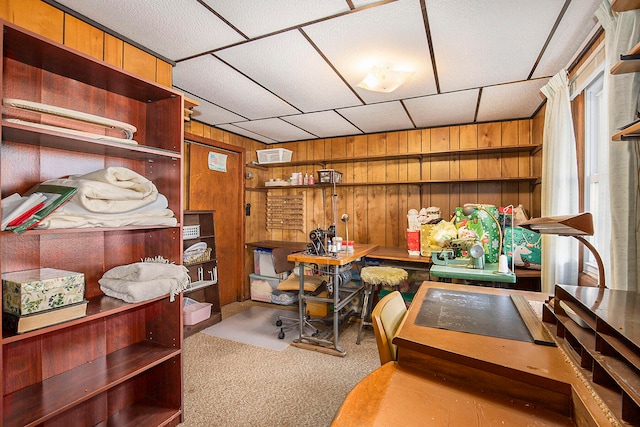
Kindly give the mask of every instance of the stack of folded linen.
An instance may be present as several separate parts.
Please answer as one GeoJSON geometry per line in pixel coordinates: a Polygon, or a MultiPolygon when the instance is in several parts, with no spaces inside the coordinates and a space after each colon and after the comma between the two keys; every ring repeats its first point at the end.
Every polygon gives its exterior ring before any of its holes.
{"type": "Polygon", "coordinates": [[[76,194],[67,202],[38,224],[37,228],[44,229],[137,226],[174,226],[178,224],[173,212],[168,207],[168,202],[165,196],[159,193],[156,187],[151,181],[134,171],[123,167],[109,167],[83,175],[76,175],[65,178],[47,180],[46,184],[74,187],[78,188],[76,194]]]}
{"type": "Polygon", "coordinates": [[[159,256],[159,259],[149,260],[126,265],[117,266],[105,272],[102,278],[98,280],[101,289],[105,295],[120,299],[130,303],[140,302],[155,298],[170,293],[170,302],[174,301],[176,295],[187,289],[190,282],[188,271],[184,266],[170,263],[159,256]]]}

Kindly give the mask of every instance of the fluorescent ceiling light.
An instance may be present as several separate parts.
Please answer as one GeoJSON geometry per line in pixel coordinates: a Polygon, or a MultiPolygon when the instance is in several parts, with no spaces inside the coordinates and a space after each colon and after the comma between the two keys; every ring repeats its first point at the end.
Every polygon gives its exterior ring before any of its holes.
{"type": "Polygon", "coordinates": [[[392,92],[408,80],[413,75],[413,71],[391,69],[390,67],[380,66],[375,66],[357,86],[363,89],[371,91],[388,93],[392,92]]]}

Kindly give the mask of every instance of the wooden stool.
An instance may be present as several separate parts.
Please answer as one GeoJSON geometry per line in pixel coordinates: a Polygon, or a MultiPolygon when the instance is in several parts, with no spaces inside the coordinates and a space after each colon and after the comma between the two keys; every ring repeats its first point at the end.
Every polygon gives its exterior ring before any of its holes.
{"type": "Polygon", "coordinates": [[[373,288],[378,288],[378,286],[383,285],[394,287],[398,286],[408,279],[408,273],[403,269],[394,267],[374,266],[362,268],[360,275],[365,287],[364,292],[359,329],[356,343],[360,345],[362,328],[365,324],[369,326],[373,324],[366,318],[371,315],[373,299],[370,298],[373,288]]]}

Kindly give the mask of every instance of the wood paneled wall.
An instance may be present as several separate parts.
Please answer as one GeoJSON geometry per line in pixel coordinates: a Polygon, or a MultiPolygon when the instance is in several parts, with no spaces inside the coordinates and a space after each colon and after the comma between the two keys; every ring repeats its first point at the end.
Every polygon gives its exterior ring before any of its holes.
{"type": "MultiPolygon", "coordinates": [[[[409,209],[433,206],[440,206],[443,216],[448,218],[456,207],[468,203],[483,203],[503,206],[522,204],[534,217],[540,214],[540,185],[532,185],[528,182],[506,181],[499,182],[481,181],[484,178],[541,176],[541,150],[532,155],[527,152],[480,154],[450,154],[427,158],[421,162],[417,159],[340,162],[332,165],[330,159],[406,153],[422,153],[459,148],[500,147],[542,144],[543,109],[532,119],[454,126],[305,141],[270,146],[192,121],[185,125],[198,134],[234,145],[243,146],[247,151],[248,162],[257,161],[256,150],[277,147],[293,150],[293,161],[318,160],[318,164],[305,166],[266,168],[259,166],[247,166],[254,178],[246,181],[246,202],[251,204],[251,215],[245,218],[247,242],[268,239],[280,240],[308,241],[308,232],[318,226],[325,228],[332,223],[332,189],[269,189],[273,194],[302,193],[305,197],[305,231],[285,230],[266,231],[266,191],[258,189],[270,178],[288,178],[292,172],[313,173],[317,178],[317,170],[322,169],[319,160],[328,160],[327,167],[343,172],[343,183],[380,183],[380,185],[344,186],[337,188],[339,217],[342,213],[349,213],[349,238],[355,241],[390,246],[406,246],[407,213],[409,209]],[[406,184],[384,185],[388,182],[416,181],[429,179],[455,180],[460,179],[480,179],[473,183],[406,184]]],[[[344,224],[339,222],[338,233],[344,237],[344,224]]]]}
{"type": "Polygon", "coordinates": [[[142,50],[80,20],[50,5],[39,0],[3,0],[0,4],[0,18],[13,23],[33,32],[116,66],[139,76],[166,86],[172,87],[172,65],[142,50]]]}
{"type": "MultiPolygon", "coordinates": [[[[537,144],[533,137],[534,120],[510,121],[454,126],[308,141],[278,145],[293,150],[293,160],[328,160],[327,167],[343,172],[343,183],[380,183],[380,185],[344,186],[337,188],[339,218],[343,212],[350,215],[349,238],[358,242],[401,247],[406,246],[407,213],[409,209],[436,206],[440,208],[443,217],[449,219],[456,207],[468,203],[479,203],[503,206],[523,204],[529,211],[536,212],[539,202],[536,198],[537,185],[515,181],[483,181],[483,179],[499,177],[508,178],[539,176],[541,171],[539,164],[540,154],[530,155],[528,151],[519,152],[484,154],[446,154],[425,158],[422,162],[418,159],[359,161],[331,164],[330,159],[406,153],[427,153],[434,151],[487,147],[501,147],[537,144]],[[385,182],[417,181],[418,180],[451,180],[451,183],[424,184],[400,184],[384,185],[385,182]],[[478,182],[456,182],[460,180],[478,179],[478,182]]],[[[319,225],[324,229],[332,223],[332,189],[303,189],[269,190],[275,192],[302,192],[306,199],[306,227],[304,231],[277,230],[270,233],[269,239],[306,241],[308,232],[319,225]]],[[[292,172],[317,173],[320,165],[271,168],[266,173],[266,178],[287,178],[292,172]]],[[[338,233],[344,237],[344,224],[338,223],[338,233]]]]}

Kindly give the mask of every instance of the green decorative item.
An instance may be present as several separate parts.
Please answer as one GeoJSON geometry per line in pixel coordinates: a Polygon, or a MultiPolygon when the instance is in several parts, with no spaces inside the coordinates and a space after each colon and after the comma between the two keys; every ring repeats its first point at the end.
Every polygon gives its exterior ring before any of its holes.
{"type": "MultiPolygon", "coordinates": [[[[485,263],[498,263],[500,252],[500,231],[498,225],[494,219],[498,217],[498,210],[496,206],[490,205],[477,205],[482,207],[473,210],[469,215],[465,215],[462,207],[456,207],[454,213],[456,226],[459,230],[464,227],[468,231],[476,233],[483,246],[485,253],[485,263]]],[[[459,238],[465,237],[459,234],[459,238]]]]}
{"type": "Polygon", "coordinates": [[[514,259],[514,263],[516,267],[541,270],[541,234],[519,227],[507,227],[505,231],[505,236],[504,240],[505,252],[508,258],[509,266],[512,262],[512,256],[514,259]]]}

